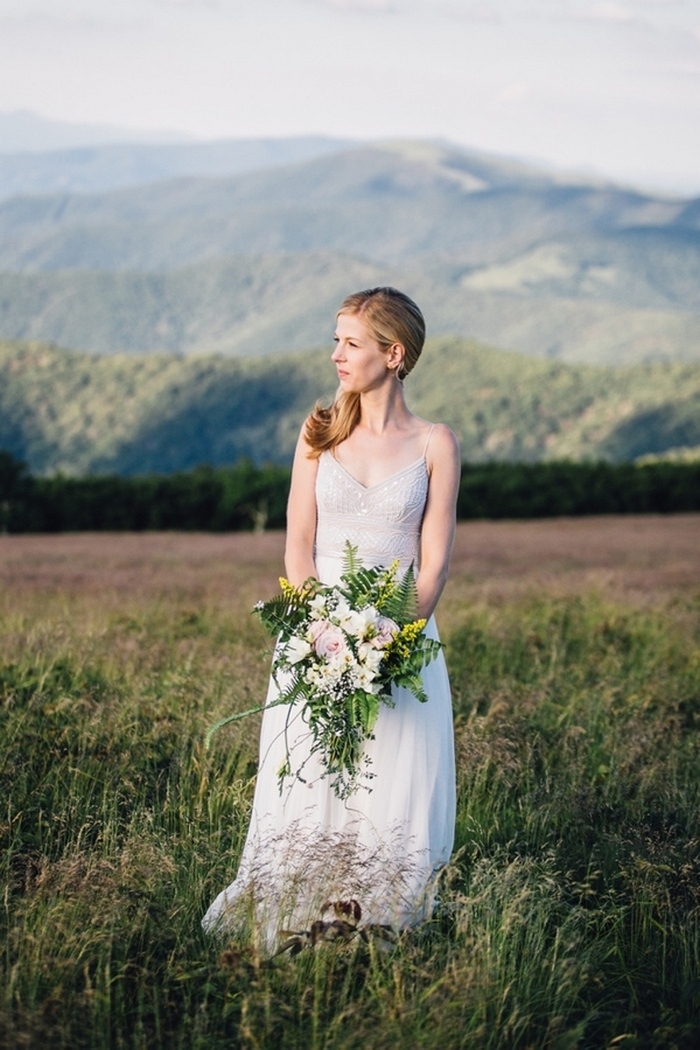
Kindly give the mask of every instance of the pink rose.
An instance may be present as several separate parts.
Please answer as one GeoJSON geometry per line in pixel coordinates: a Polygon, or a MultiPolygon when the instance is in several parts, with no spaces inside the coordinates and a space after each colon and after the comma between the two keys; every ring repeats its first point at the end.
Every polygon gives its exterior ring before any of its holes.
{"type": "Polygon", "coordinates": [[[395,636],[399,631],[399,626],[391,618],[384,616],[379,616],[375,624],[376,634],[372,641],[372,645],[376,648],[384,648],[389,645],[395,636]]]}
{"type": "Polygon", "coordinates": [[[344,654],[347,649],[345,637],[341,629],[326,620],[320,620],[310,624],[309,633],[314,649],[319,656],[329,659],[344,654]]]}

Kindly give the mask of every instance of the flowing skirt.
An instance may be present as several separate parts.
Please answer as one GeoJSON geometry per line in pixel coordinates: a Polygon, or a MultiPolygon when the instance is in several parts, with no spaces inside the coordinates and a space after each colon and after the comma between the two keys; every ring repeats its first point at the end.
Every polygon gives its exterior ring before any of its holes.
{"type": "MultiPolygon", "coordinates": [[[[347,800],[337,798],[315,755],[309,755],[310,737],[299,709],[283,705],[266,709],[262,719],[259,766],[250,824],[236,879],[216,897],[202,920],[206,931],[223,932],[250,924],[263,947],[272,952],[283,932],[306,930],[320,916],[326,902],[354,899],[360,903],[363,924],[380,924],[402,929],[423,921],[432,911],[437,873],[448,861],[453,847],[455,812],[455,775],[451,697],[444,657],[442,653],[421,672],[428,703],[420,703],[409,690],[394,688],[395,707],[382,705],[373,736],[365,745],[368,777],[347,800]],[[280,792],[278,776],[289,749],[292,770],[302,769],[303,779],[286,777],[280,792]]],[[[324,582],[337,583],[342,562],[319,558],[317,568],[324,582]]],[[[266,704],[274,703],[279,691],[271,679],[266,704]]],[[[429,637],[438,637],[433,617],[425,628],[429,637]]]]}

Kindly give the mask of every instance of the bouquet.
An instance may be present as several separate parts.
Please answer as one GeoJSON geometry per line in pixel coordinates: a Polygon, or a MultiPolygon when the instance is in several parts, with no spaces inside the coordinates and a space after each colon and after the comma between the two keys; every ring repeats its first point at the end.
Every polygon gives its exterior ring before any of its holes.
{"type": "MultiPolygon", "coordinates": [[[[266,602],[257,603],[254,610],[277,640],[272,669],[280,694],[272,705],[300,706],[311,735],[310,754],[317,754],[337,797],[346,798],[356,790],[369,762],[362,750],[372,734],[382,704],[394,706],[391,685],[407,687],[421,703],[427,701],[419,672],[440,652],[441,643],[422,634],[427,621],[414,618],[416,597],[413,566],[398,580],[398,561],[387,567],[364,568],[358,561],[356,549],[348,543],[340,583],[331,587],[311,578],[298,588],[281,578],[282,593],[266,602]]],[[[288,775],[303,779],[303,767],[292,770],[290,750],[278,775],[281,790],[288,775]]],[[[221,721],[214,729],[253,712],[244,712],[221,721]]]]}

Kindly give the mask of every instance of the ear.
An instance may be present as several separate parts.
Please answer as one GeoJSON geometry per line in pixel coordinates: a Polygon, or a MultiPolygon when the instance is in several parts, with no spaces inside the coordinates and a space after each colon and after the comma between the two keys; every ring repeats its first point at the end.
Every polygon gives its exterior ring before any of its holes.
{"type": "Polygon", "coordinates": [[[395,370],[399,368],[403,361],[405,356],[405,349],[403,345],[399,343],[395,343],[390,346],[387,352],[387,366],[392,369],[395,370]]]}

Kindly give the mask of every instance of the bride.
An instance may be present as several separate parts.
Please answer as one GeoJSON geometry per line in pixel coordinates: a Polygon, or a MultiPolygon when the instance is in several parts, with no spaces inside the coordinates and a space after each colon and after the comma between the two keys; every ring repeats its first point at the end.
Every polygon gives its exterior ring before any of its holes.
{"type": "MultiPolygon", "coordinates": [[[[266,708],[262,721],[259,767],[249,830],[235,881],[218,895],[202,919],[205,930],[220,932],[249,927],[266,950],[273,950],[282,935],[306,929],[335,903],[336,915],[351,903],[355,920],[402,929],[416,924],[431,915],[438,871],[449,861],[454,836],[455,782],[451,700],[443,653],[421,672],[428,703],[422,704],[406,689],[393,687],[394,707],[382,706],[372,739],[365,746],[370,778],[348,799],[338,799],[310,746],[308,729],[299,712],[281,706],[266,708]],[[304,779],[290,779],[280,792],[277,775],[288,756],[294,769],[304,767],[304,779]]],[[[288,508],[285,562],[288,579],[297,586],[312,576],[329,585],[339,582],[347,542],[356,547],[363,565],[388,565],[398,558],[403,571],[413,562],[417,571],[418,616],[427,618],[426,634],[438,638],[433,613],[445,583],[454,534],[460,459],[456,438],[446,425],[428,423],[408,410],[403,383],[418,361],[426,333],[421,311],[409,297],[388,286],[356,293],[345,299],[338,313],[333,358],[340,386],[331,408],[317,407],[303,425],[295,454],[288,508]]],[[[271,680],[266,704],[274,702],[279,686],[271,680]]]]}

